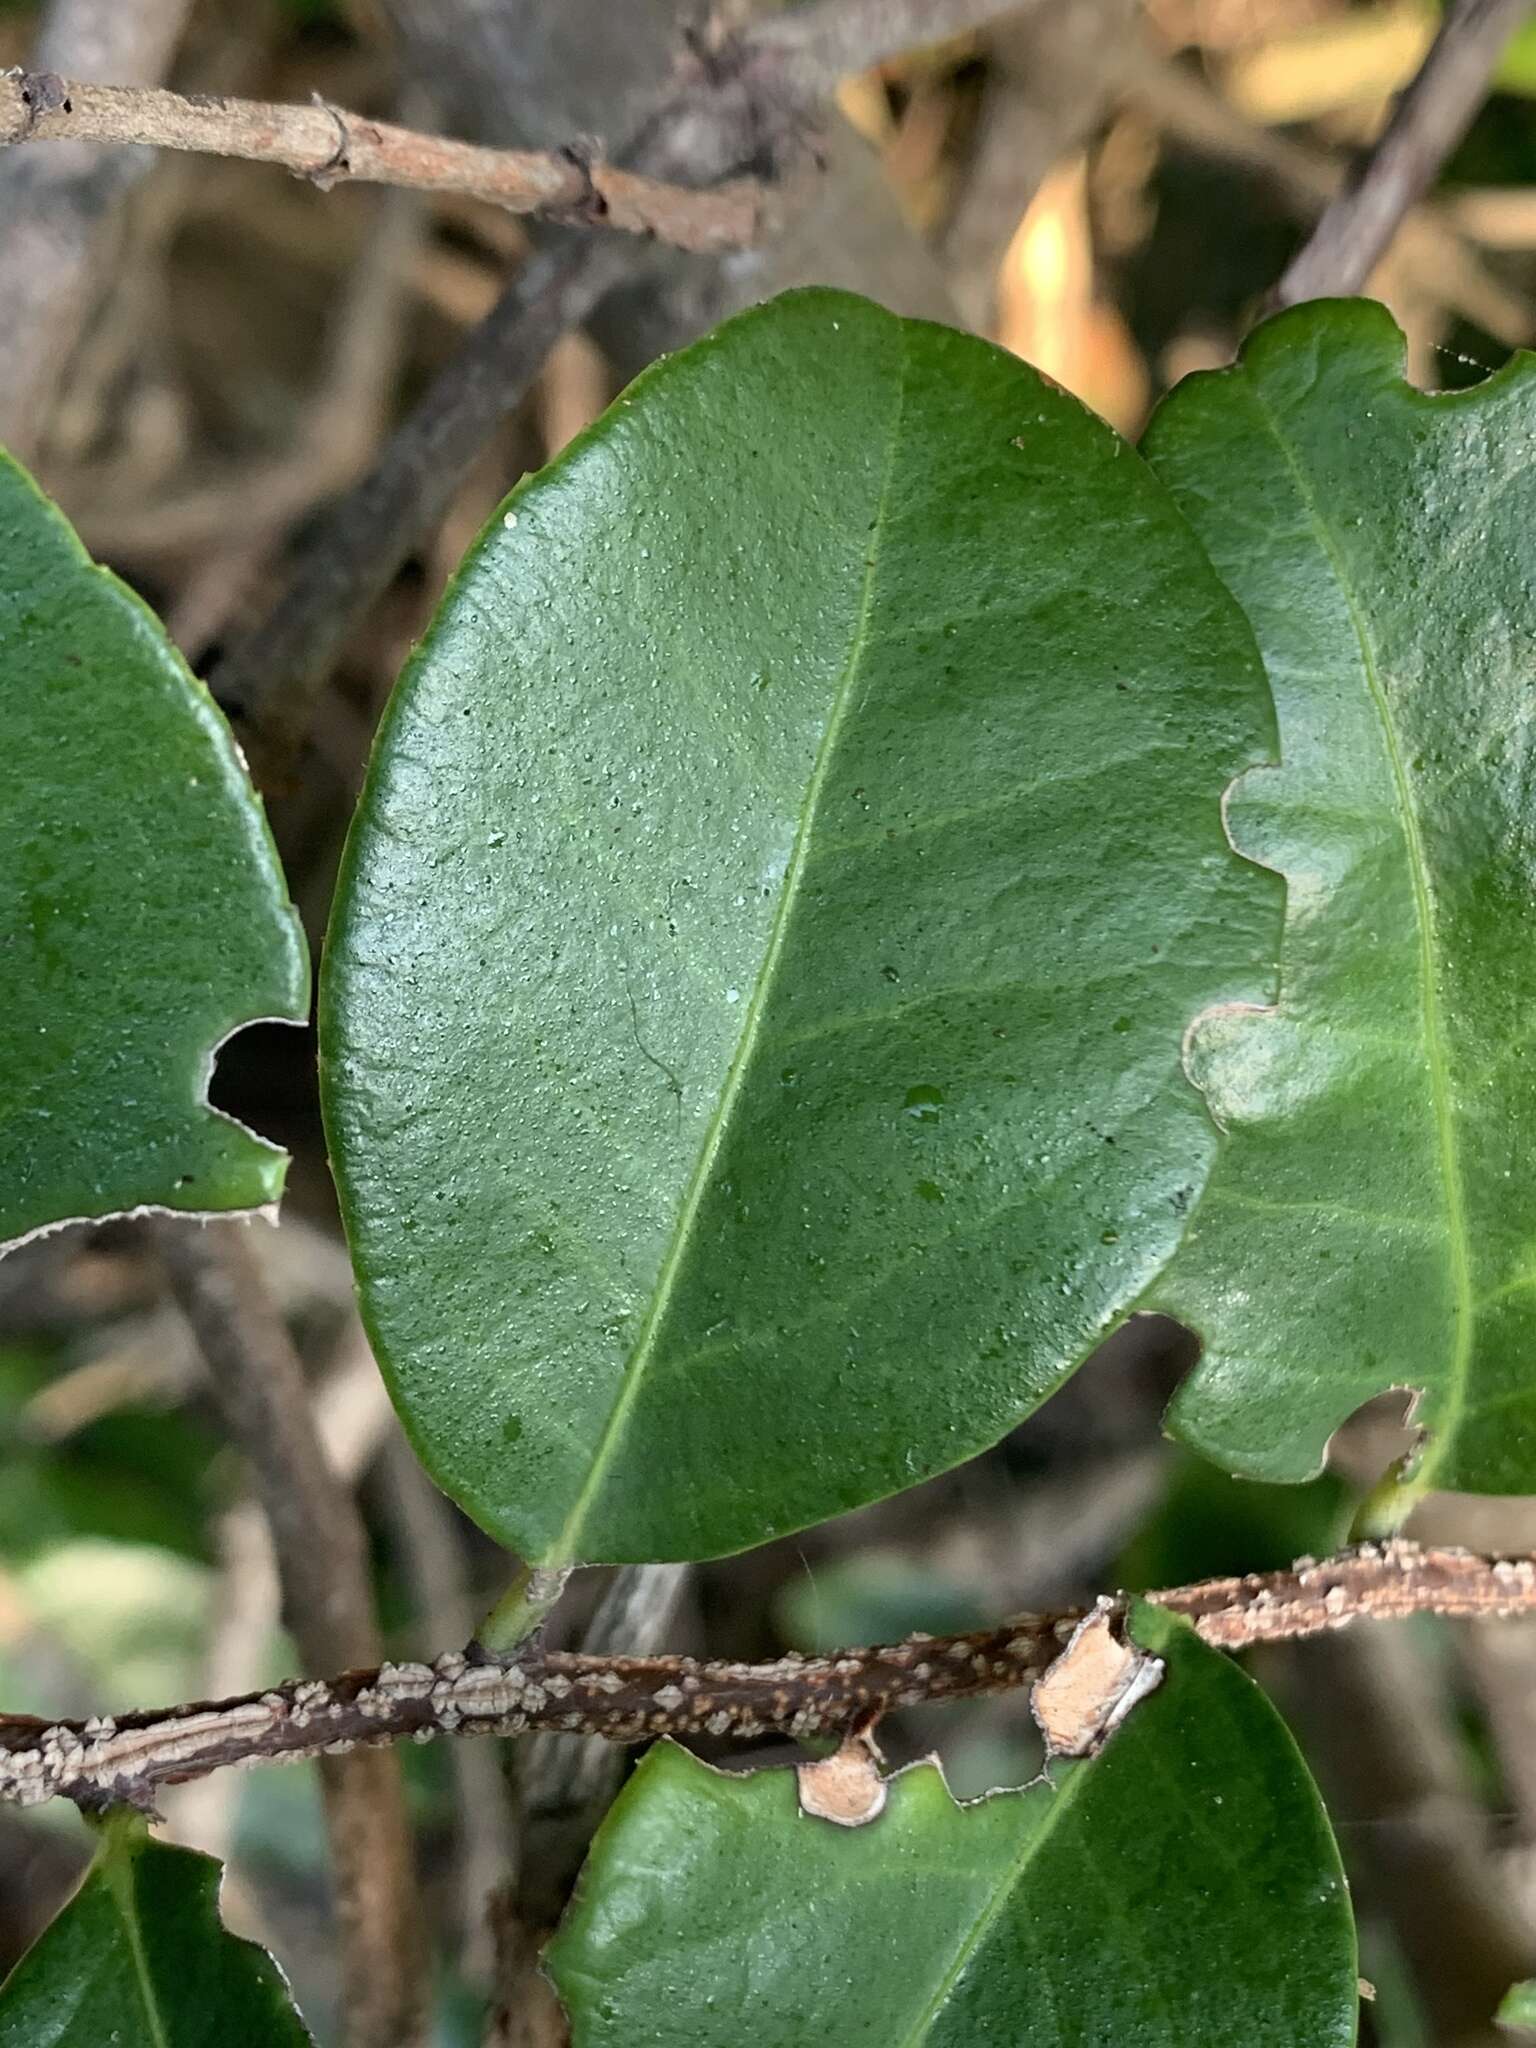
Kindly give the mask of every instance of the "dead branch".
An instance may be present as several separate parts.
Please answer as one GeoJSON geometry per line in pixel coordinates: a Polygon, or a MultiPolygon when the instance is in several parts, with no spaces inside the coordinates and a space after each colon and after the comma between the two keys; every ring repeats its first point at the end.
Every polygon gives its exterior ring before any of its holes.
{"type": "MultiPolygon", "coordinates": [[[[385,1511],[412,1595],[413,1636],[423,1640],[469,1640],[478,1619],[453,1508],[428,1477],[397,1425],[381,1462],[385,1511]]],[[[457,1844],[452,1877],[460,1970],[476,1989],[490,1984],[493,1968],[492,1934],[486,1918],[487,1904],[513,1862],[516,1843],[512,1801],[499,1754],[492,1745],[454,1745],[451,1754],[457,1844]]]]}
{"type": "Polygon", "coordinates": [[[989,71],[965,182],[943,245],[959,309],[977,333],[996,335],[998,271],[1023,214],[1052,170],[1092,132],[1115,93],[1115,72],[1104,60],[1105,45],[1136,33],[1136,0],[1081,0],[1069,9],[1037,11],[988,38],[989,71]]]}
{"type": "MultiPolygon", "coordinates": [[[[1239,163],[1266,180],[1299,221],[1314,224],[1340,192],[1341,173],[1328,155],[1299,141],[1253,124],[1196,75],[1159,59],[1140,38],[1128,37],[1113,55],[1120,90],[1144,106],[1161,126],[1195,149],[1239,163]]],[[[1445,303],[1513,348],[1529,340],[1533,312],[1525,297],[1487,267],[1438,206],[1426,202],[1411,209],[1400,225],[1399,247],[1414,272],[1444,297],[1445,303]]]]}
{"type": "Polygon", "coordinates": [[[317,184],[370,183],[465,196],[573,225],[610,227],[704,254],[751,244],[771,225],[771,194],[757,179],[734,179],[708,190],[692,190],[618,168],[575,149],[540,151],[490,149],[358,116],[320,101],[308,106],[84,82],[45,72],[0,73],[0,147],[59,140],[152,147],[278,165],[317,184]]]}
{"type": "MultiPolygon", "coordinates": [[[[380,1645],[367,1569],[365,1532],[355,1504],[326,1459],[302,1367],[249,1248],[246,1224],[215,1223],[198,1229],[174,1220],[152,1228],[175,1295],[208,1365],[212,1390],[228,1435],[251,1464],[272,1538],[286,1624],[311,1672],[339,1661],[375,1661],[380,1645]]],[[[426,1986],[399,1760],[370,1749],[344,1755],[328,1748],[322,1756],[322,1786],[334,1874],[345,1986],[344,2009],[350,2048],[407,2048],[424,2038],[426,1986]]]]}
{"type": "MultiPolygon", "coordinates": [[[[1356,1910],[1362,1924],[1385,1921],[1395,1935],[1420,2013],[1424,2039],[1456,2048],[1489,2048],[1510,2038],[1492,2027],[1493,2012],[1510,1983],[1528,1976],[1536,1962],[1532,1928],[1523,1923],[1517,1885],[1493,1852],[1496,1838],[1470,1747],[1452,1712],[1443,1675],[1412,1636],[1390,1629],[1334,1638],[1264,1667],[1260,1678],[1299,1736],[1339,1835],[1347,1842],[1356,1910]]],[[[1492,1622],[1474,1631],[1481,1638],[1510,1625],[1492,1622]]]]}
{"type": "Polygon", "coordinates": [[[1411,207],[1426,193],[1446,159],[1465,132],[1486,93],[1492,72],[1511,34],[1530,9],[1530,0],[1454,0],[1421,67],[1402,95],[1387,127],[1344,190],[1333,200],[1275,288],[1275,303],[1284,306],[1323,296],[1350,294],[1361,290],[1411,207]]]}
{"type": "MultiPolygon", "coordinates": [[[[396,1664],[299,1681],[235,1699],[80,1721],[0,1717],[0,1804],[30,1806],[60,1796],[89,1811],[124,1802],[152,1810],[156,1789],[232,1765],[328,1757],[405,1738],[427,1741],[443,1733],[509,1736],[539,1729],[629,1744],[663,1736],[807,1736],[840,1732],[896,1709],[997,1694],[1029,1686],[1052,1664],[1085,1616],[1077,1612],[1017,1617],[998,1628],[943,1638],[916,1636],[896,1645],[749,1664],[676,1657],[615,1657],[544,1651],[536,1641],[496,1658],[476,1645],[425,1663],[396,1664]]],[[[1227,1650],[1323,1634],[1365,1619],[1395,1619],[1426,1612],[1465,1618],[1536,1613],[1536,1557],[1487,1559],[1466,1551],[1398,1542],[1364,1545],[1324,1561],[1302,1560],[1287,1571],[1211,1581],[1148,1596],[1189,1619],[1206,1642],[1227,1650]]]]}
{"type": "MultiPolygon", "coordinates": [[[[321,186],[365,182],[471,197],[569,225],[606,226],[703,254],[750,246],[772,228],[773,190],[758,178],[736,177],[699,189],[616,166],[575,145],[556,150],[493,149],[358,116],[317,98],[309,107],[88,80],[43,68],[0,74],[0,148],[47,141],[143,146],[278,165],[321,186]]],[[[764,26],[753,40],[752,59],[803,100],[823,99],[846,73],[1020,10],[1020,0],[829,0],[764,26]]]]}
{"type": "MultiPolygon", "coordinates": [[[[346,488],[364,469],[387,423],[389,400],[399,362],[413,263],[421,238],[421,202],[402,194],[382,194],[360,258],[349,274],[335,308],[317,377],[291,447],[192,475],[176,493],[146,502],[136,467],[65,473],[56,490],[62,502],[79,503],[81,533],[94,553],[133,566],[206,551],[210,535],[235,533],[204,565],[216,582],[227,582],[242,561],[250,572],[274,551],[288,527],[328,494],[346,488]]],[[[197,584],[182,592],[167,622],[174,638],[189,648],[197,645],[209,594],[197,584]]],[[[215,613],[212,632],[224,623],[215,613]]]]}

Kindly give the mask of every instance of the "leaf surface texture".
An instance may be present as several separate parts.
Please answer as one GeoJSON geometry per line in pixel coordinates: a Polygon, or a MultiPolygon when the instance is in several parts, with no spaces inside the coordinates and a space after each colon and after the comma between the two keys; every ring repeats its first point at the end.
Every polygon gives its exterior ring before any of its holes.
{"type": "Polygon", "coordinates": [[[1228,781],[1272,747],[1267,700],[1248,631],[1162,488],[1113,432],[1017,360],[981,342],[825,291],[776,300],[651,372],[557,463],[510,499],[469,557],[386,716],[345,865],[321,1005],[328,1123],[367,1317],[413,1441],[445,1488],[524,1557],[551,1562],[717,1555],[894,1491],[985,1447],[1061,1381],[1170,1256],[1207,1172],[1216,1132],[1180,1064],[1184,1029],[1208,1005],[1266,994],[1279,931],[1279,885],[1229,850],[1218,807],[1228,781]]]}
{"type": "Polygon", "coordinates": [[[1526,1492],[1536,1483],[1536,1064],[1529,1058],[1536,1012],[1536,376],[1528,357],[1471,391],[1429,396],[1404,381],[1402,339],[1383,308],[1363,301],[1301,307],[1258,330],[1233,370],[1190,379],[1155,419],[1146,448],[1254,625],[1277,704],[1283,765],[1247,775],[1227,806],[1235,844],[1285,874],[1288,898],[1280,1003],[1271,1013],[1210,1017],[1195,1034],[1190,1064],[1228,1135],[1185,1247],[1148,1297],[1201,1332],[1205,1355],[1174,1407],[1175,1427],[1204,1454],[1252,1477],[1296,1480],[1318,1469],[1329,1435],[1360,1402],[1393,1385],[1422,1391],[1414,1416],[1431,1434],[1417,1482],[1467,1491],[1526,1492]]]}

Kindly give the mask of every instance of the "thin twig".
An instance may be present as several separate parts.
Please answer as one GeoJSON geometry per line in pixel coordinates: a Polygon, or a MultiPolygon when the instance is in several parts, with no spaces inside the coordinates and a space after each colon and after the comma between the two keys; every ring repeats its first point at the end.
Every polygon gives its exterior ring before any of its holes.
{"type": "MultiPolygon", "coordinates": [[[[625,1765],[621,1750],[599,1740],[571,1742],[541,1733],[530,1738],[517,1753],[517,1779],[524,1841],[515,1890],[520,1915],[544,1932],[558,1919],[592,1833],[619,1787],[625,1765]]],[[[672,1641],[693,1570],[688,1564],[652,1564],[623,1567],[617,1572],[579,1641],[583,1653],[590,1656],[650,1656],[672,1641]]]]}
{"type": "MultiPolygon", "coordinates": [[[[214,1587],[200,1678],[211,1694],[230,1693],[258,1682],[280,1621],[281,1595],[267,1522],[258,1500],[246,1496],[219,1515],[211,1532],[219,1573],[214,1587]]],[[[213,1774],[170,1791],[161,1809],[173,1839],[227,1862],[235,1835],[241,1790],[237,1776],[213,1774]]]]}
{"type": "MultiPolygon", "coordinates": [[[[1536,1931],[1524,1923],[1516,1887],[1499,1864],[1483,1774],[1486,1768],[1451,1706],[1455,1685],[1421,1641],[1400,1630],[1337,1637],[1262,1668],[1261,1679],[1298,1735],[1349,1857],[1351,1885],[1361,1925],[1377,1924],[1398,1949],[1426,2042],[1485,2048],[1510,2039],[1492,2027],[1492,2014],[1509,1985],[1536,1968],[1536,1931]]],[[[1474,1632],[1491,1636],[1506,1624],[1490,1623],[1474,1632]]]]}
{"type": "MultiPolygon", "coordinates": [[[[250,1463],[271,1531],[286,1624],[309,1671],[378,1658],[380,1642],[368,1576],[365,1532],[355,1504],[329,1463],[320,1439],[302,1366],[252,1255],[244,1225],[225,1223],[194,1229],[177,1220],[153,1228],[177,1300],[203,1353],[226,1432],[250,1463]]],[[[345,1987],[343,2004],[350,2048],[406,2048],[422,2038],[427,1997],[399,1759],[366,1749],[344,1756],[317,1746],[334,1874],[345,1987]]]]}
{"type": "Polygon", "coordinates": [[[318,520],[291,582],[270,615],[229,652],[210,680],[216,693],[239,721],[256,778],[269,788],[280,781],[307,731],[315,694],[360,615],[386,590],[413,545],[442,519],[466,471],[481,453],[497,421],[520,402],[560,334],[581,322],[607,289],[629,270],[629,258],[615,238],[567,245],[534,259],[517,275],[488,318],[465,338],[367,476],[318,520]]]}
{"type": "MultiPolygon", "coordinates": [[[[88,1810],[125,1802],[152,1809],[156,1787],[230,1765],[330,1755],[408,1737],[425,1742],[442,1733],[510,1735],[541,1729],[630,1744],[662,1736],[805,1736],[835,1732],[895,1709],[1002,1693],[1032,1684],[1055,1660],[1083,1616],[1075,1613],[1023,1616],[990,1630],[756,1665],[676,1657],[605,1657],[542,1650],[537,1642],[495,1659],[475,1645],[427,1664],[392,1664],[322,1680],[297,1681],[237,1699],[81,1721],[0,1718],[0,1804],[35,1805],[57,1796],[88,1810]]],[[[1191,1620],[1204,1641],[1228,1650],[1322,1634],[1364,1619],[1394,1619],[1425,1612],[1468,1618],[1536,1612],[1536,1558],[1495,1559],[1400,1541],[1357,1548],[1321,1562],[1304,1559],[1287,1571],[1205,1582],[1148,1596],[1191,1620]]]]}
{"type": "MultiPolygon", "coordinates": [[[[247,1496],[219,1516],[214,1538],[220,1569],[202,1679],[214,1695],[257,1684],[281,1617],[282,1594],[267,1517],[258,1501],[247,1496]]],[[[390,1434],[404,1447],[382,1381],[354,1318],[336,1358],[313,1394],[311,1407],[327,1464],[348,1487],[357,1484],[390,1434]]],[[[227,1861],[237,1813],[238,1780],[216,1775],[181,1788],[167,1809],[177,1839],[227,1861]]]]}
{"type": "Polygon", "coordinates": [[[700,191],[615,167],[578,149],[539,151],[491,149],[358,116],[319,100],[308,106],[84,82],[49,72],[0,73],[0,146],[67,140],[154,147],[277,165],[322,186],[363,182],[466,196],[573,225],[609,227],[706,254],[756,242],[772,224],[772,194],[759,180],[737,179],[700,191]]]}
{"type": "MultiPolygon", "coordinates": [[[[1196,150],[1232,161],[1261,176],[1299,222],[1314,223],[1342,187],[1340,171],[1327,154],[1249,121],[1198,76],[1156,55],[1140,38],[1128,36],[1108,60],[1114,68],[1114,89],[1140,103],[1159,125],[1196,150]]],[[[1533,308],[1521,293],[1495,274],[1457,230],[1457,217],[1432,201],[1414,207],[1402,223],[1397,250],[1415,283],[1513,348],[1529,341],[1533,308]]]]}
{"type": "MultiPolygon", "coordinates": [[[[214,559],[226,568],[231,554],[259,563],[315,503],[347,487],[365,470],[389,419],[412,283],[411,269],[422,238],[422,203],[407,194],[383,194],[361,252],[332,310],[316,378],[289,444],[241,463],[195,473],[176,493],[146,501],[138,467],[124,463],[121,473],[84,470],[59,478],[57,496],[79,507],[81,531],[92,551],[123,567],[208,551],[210,536],[230,535],[214,559]]],[[[198,594],[182,592],[171,629],[184,646],[196,640],[198,594]]]]}
{"type": "Polygon", "coordinates": [[[1093,133],[1116,94],[1114,68],[1105,62],[1105,46],[1135,32],[1138,0],[1080,0],[1073,7],[1037,10],[988,38],[989,64],[965,178],[944,237],[944,255],[959,309],[976,332],[995,335],[1001,263],[1023,216],[1052,169],[1093,133]]]}
{"type": "Polygon", "coordinates": [[[1344,191],[1332,202],[1276,287],[1274,299],[1282,307],[1319,297],[1360,292],[1411,207],[1427,192],[1444,162],[1464,134],[1487,91],[1492,72],[1513,31],[1530,10],[1531,0],[1454,0],[1419,71],[1403,93],[1386,129],[1344,191]]]}
{"type": "Polygon", "coordinates": [[[320,519],[291,581],[268,618],[230,650],[211,680],[219,699],[246,725],[247,750],[258,781],[272,788],[302,744],[316,692],[360,615],[382,595],[419,537],[437,525],[500,418],[520,402],[559,336],[582,320],[611,284],[629,273],[630,259],[618,241],[569,244],[534,259],[515,277],[488,318],[464,338],[370,472],[320,519]]]}

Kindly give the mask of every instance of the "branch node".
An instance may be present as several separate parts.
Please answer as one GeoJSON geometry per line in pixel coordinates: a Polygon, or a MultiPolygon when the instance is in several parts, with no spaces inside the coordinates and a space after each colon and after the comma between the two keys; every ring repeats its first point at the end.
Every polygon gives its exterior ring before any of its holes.
{"type": "Polygon", "coordinates": [[[40,120],[49,115],[72,112],[72,104],[66,82],[59,74],[50,71],[30,72],[23,70],[13,74],[18,80],[20,98],[25,109],[22,124],[13,139],[24,140],[34,132],[40,120]]]}
{"type": "Polygon", "coordinates": [[[575,172],[580,182],[580,188],[569,203],[561,207],[552,217],[574,227],[600,224],[610,212],[609,205],[594,176],[594,168],[601,160],[602,152],[599,144],[593,138],[577,138],[558,147],[554,154],[575,172]]]}
{"type": "Polygon", "coordinates": [[[337,130],[337,140],[332,152],[325,160],[300,174],[322,191],[329,191],[337,181],[350,173],[350,131],[346,117],[342,110],[327,100],[318,91],[311,94],[312,103],[331,118],[337,130]]]}

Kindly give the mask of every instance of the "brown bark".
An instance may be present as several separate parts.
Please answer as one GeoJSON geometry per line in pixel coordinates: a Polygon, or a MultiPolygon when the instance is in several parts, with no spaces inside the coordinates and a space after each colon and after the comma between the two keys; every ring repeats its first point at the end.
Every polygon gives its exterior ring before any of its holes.
{"type": "MultiPolygon", "coordinates": [[[[93,1722],[0,1719],[0,1804],[33,1805],[59,1795],[88,1808],[121,1801],[149,1803],[156,1787],[241,1762],[290,1760],[409,1737],[424,1741],[442,1733],[513,1735],[537,1729],[630,1744],[662,1736],[803,1736],[843,1732],[896,1709],[1003,1693],[1030,1684],[1055,1660],[1085,1617],[1075,1612],[1017,1617],[999,1627],[945,1638],[914,1636],[899,1644],[754,1664],[662,1656],[617,1657],[546,1651],[535,1640],[497,1658],[473,1646],[426,1664],[398,1664],[299,1681],[231,1701],[138,1712],[93,1722]]],[[[1536,1558],[1482,1558],[1469,1552],[1397,1542],[1364,1545],[1324,1561],[1304,1560],[1283,1572],[1209,1581],[1148,1596],[1191,1621],[1204,1640],[1226,1650],[1331,1633],[1361,1620],[1434,1613],[1466,1618],[1536,1613],[1536,1558]]]]}

